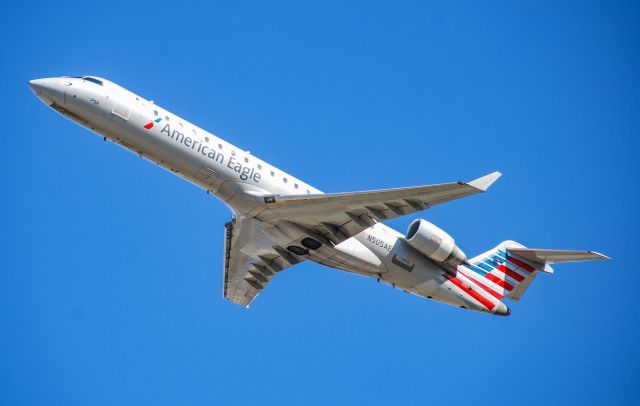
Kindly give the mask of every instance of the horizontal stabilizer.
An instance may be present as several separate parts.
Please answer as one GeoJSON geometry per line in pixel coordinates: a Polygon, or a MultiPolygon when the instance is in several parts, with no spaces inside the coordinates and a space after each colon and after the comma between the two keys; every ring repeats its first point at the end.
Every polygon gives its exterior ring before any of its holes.
{"type": "Polygon", "coordinates": [[[610,258],[602,254],[592,251],[566,250],[540,249],[518,248],[509,248],[508,251],[530,261],[541,264],[548,264],[572,262],[577,262],[599,260],[606,260],[610,258]]]}

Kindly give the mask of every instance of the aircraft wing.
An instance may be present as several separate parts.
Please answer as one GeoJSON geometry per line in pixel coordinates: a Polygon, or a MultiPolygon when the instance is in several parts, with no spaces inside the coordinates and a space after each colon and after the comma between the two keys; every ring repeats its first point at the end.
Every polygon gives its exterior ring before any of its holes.
{"type": "Polygon", "coordinates": [[[438,204],[483,192],[502,175],[498,171],[469,182],[458,182],[414,187],[358,192],[329,194],[268,196],[264,197],[266,209],[256,216],[259,220],[273,224],[279,221],[286,221],[294,223],[337,244],[359,233],[377,222],[386,220],[424,210],[438,204]]]}
{"type": "Polygon", "coordinates": [[[304,260],[275,245],[262,231],[263,225],[257,220],[240,217],[234,219],[225,225],[224,264],[224,297],[233,302],[247,307],[275,276],[279,272],[304,260]]]}

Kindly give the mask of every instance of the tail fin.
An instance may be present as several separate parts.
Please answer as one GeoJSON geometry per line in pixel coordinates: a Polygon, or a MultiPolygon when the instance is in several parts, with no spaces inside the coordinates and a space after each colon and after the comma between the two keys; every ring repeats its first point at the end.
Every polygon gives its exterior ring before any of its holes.
{"type": "Polygon", "coordinates": [[[494,248],[468,261],[463,267],[472,272],[463,272],[467,276],[471,278],[483,288],[497,298],[507,297],[516,301],[520,300],[539,272],[554,273],[549,264],[558,263],[610,259],[604,255],[590,251],[573,251],[534,249],[529,249],[514,241],[504,241],[494,248]]]}

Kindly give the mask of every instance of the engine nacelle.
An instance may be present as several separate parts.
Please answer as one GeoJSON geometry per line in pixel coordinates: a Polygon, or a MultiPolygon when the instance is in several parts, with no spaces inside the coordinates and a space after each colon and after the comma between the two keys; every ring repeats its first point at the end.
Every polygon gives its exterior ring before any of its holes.
{"type": "Polygon", "coordinates": [[[465,262],[467,258],[465,253],[456,245],[454,240],[451,236],[435,225],[423,219],[417,219],[410,224],[406,235],[406,239],[409,245],[434,261],[447,263],[456,266],[465,262]]]}

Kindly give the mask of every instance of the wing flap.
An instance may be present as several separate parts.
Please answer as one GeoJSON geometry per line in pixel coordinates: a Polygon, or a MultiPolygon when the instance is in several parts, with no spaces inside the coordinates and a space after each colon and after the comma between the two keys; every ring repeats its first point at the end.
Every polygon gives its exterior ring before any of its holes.
{"type": "Polygon", "coordinates": [[[224,297],[234,303],[247,307],[264,289],[279,272],[302,261],[299,257],[292,255],[286,250],[274,244],[261,230],[262,225],[256,220],[240,217],[233,220],[225,225],[225,241],[223,291],[224,297]]]}

